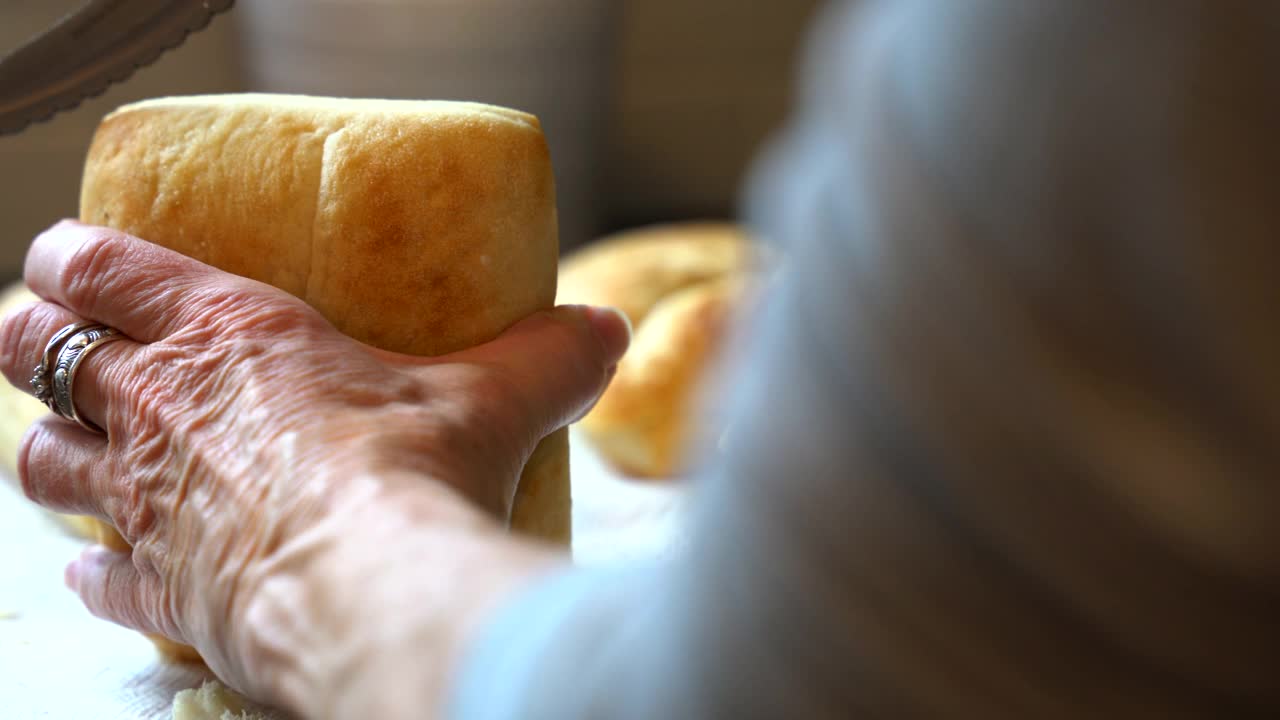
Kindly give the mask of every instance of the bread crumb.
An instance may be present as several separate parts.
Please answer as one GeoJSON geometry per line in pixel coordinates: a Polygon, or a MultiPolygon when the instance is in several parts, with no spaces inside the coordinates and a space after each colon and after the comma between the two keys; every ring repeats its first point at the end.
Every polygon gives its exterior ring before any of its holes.
{"type": "Polygon", "coordinates": [[[272,720],[271,716],[255,709],[254,705],[217,681],[206,681],[198,690],[190,689],[178,692],[174,699],[172,713],[172,720],[272,720]]]}

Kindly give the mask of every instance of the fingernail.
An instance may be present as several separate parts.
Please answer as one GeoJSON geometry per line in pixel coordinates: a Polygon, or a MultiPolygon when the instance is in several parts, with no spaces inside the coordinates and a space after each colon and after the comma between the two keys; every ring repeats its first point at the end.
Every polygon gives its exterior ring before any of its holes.
{"type": "Polygon", "coordinates": [[[594,333],[604,348],[607,356],[611,358],[612,364],[622,357],[631,342],[633,335],[633,329],[629,318],[619,309],[607,306],[584,306],[583,311],[594,333]]]}

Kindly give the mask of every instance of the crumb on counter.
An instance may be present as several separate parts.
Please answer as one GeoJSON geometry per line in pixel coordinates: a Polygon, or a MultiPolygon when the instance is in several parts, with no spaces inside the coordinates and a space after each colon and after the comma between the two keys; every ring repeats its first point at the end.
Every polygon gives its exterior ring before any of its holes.
{"type": "Polygon", "coordinates": [[[207,681],[198,689],[183,690],[175,694],[172,711],[172,720],[271,720],[271,716],[257,710],[254,705],[217,681],[207,681]]]}

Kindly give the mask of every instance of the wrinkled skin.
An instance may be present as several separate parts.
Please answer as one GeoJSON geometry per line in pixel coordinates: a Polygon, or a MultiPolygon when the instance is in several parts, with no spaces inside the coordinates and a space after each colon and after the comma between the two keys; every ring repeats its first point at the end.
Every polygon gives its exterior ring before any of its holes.
{"type": "Polygon", "coordinates": [[[428,360],[378,351],[345,337],[301,301],[270,287],[223,273],[136,238],[68,221],[44,233],[32,246],[26,265],[26,283],[46,301],[17,310],[0,326],[0,365],[10,381],[24,390],[45,343],[58,328],[86,317],[118,328],[131,338],[101,346],[82,365],[74,388],[78,407],[107,437],[51,415],[34,425],[23,440],[19,461],[23,489],[32,500],[53,510],[97,516],[116,528],[133,549],[131,554],[91,548],[67,569],[67,581],[93,613],[127,626],[194,645],[223,679],[260,696],[280,696],[257,679],[259,645],[242,629],[264,585],[277,576],[313,573],[314,559],[353,533],[345,518],[374,518],[387,503],[427,507],[426,515],[441,526],[492,533],[509,514],[518,472],[539,438],[584,412],[603,389],[627,341],[626,323],[607,310],[564,307],[523,320],[489,345],[428,360]]]}

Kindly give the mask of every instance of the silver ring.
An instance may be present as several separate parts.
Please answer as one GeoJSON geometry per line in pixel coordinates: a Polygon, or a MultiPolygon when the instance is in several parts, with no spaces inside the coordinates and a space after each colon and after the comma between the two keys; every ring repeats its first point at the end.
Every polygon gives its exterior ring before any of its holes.
{"type": "Polygon", "coordinates": [[[56,412],[54,405],[51,375],[57,353],[65,341],[74,334],[99,324],[91,322],[80,322],[67,325],[55,333],[47,343],[42,354],[39,364],[34,370],[30,382],[35,397],[56,412]]]}
{"type": "Polygon", "coordinates": [[[73,390],[76,375],[81,364],[91,351],[108,343],[125,338],[118,330],[104,325],[93,325],[75,333],[65,341],[58,353],[57,359],[52,371],[52,391],[54,411],[60,416],[74,421],[87,430],[105,434],[104,430],[81,416],[73,398],[73,390]]]}

